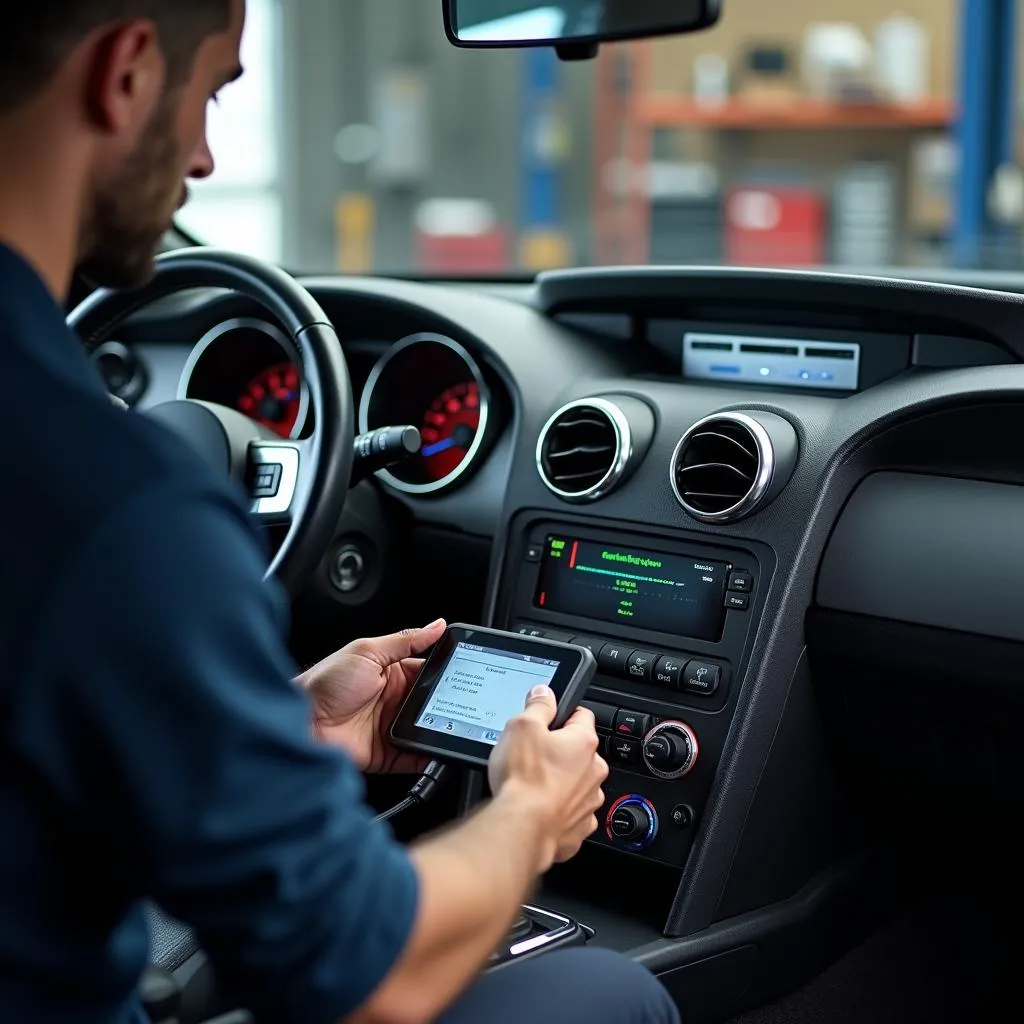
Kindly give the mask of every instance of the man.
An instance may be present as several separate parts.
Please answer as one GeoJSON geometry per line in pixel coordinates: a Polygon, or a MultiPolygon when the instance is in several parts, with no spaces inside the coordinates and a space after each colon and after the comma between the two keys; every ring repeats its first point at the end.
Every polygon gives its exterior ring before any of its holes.
{"type": "Polygon", "coordinates": [[[100,284],[135,285],[152,273],[153,249],[182,198],[183,180],[214,169],[205,141],[205,106],[237,74],[244,0],[25,0],[5,10],[0,46],[0,363],[7,386],[0,424],[9,442],[0,519],[0,701],[0,1013],[5,1021],[135,1022],[143,1019],[134,992],[149,949],[140,900],[152,898],[196,929],[223,982],[264,1021],[421,1023],[426,1021],[675,1020],[675,1011],[649,974],[630,962],[596,950],[556,954],[473,981],[541,872],[574,854],[594,826],[605,774],[590,713],[579,711],[562,730],[551,731],[553,696],[542,688],[509,726],[491,761],[492,802],[463,824],[405,851],[365,808],[359,771],[401,766],[386,744],[387,719],[444,624],[352,645],[292,683],[278,593],[262,585],[263,555],[237,495],[158,425],[115,408],[63,320],[60,305],[77,264],[100,284]]]}

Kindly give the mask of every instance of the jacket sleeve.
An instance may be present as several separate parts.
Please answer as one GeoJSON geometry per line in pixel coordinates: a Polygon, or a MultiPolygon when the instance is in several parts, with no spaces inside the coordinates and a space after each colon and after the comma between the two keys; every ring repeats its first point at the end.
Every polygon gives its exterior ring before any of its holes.
{"type": "Polygon", "coordinates": [[[96,853],[116,868],[128,912],[132,902],[147,896],[195,928],[221,979],[247,1005],[272,1019],[307,1024],[337,1021],[362,1003],[391,968],[407,941],[416,914],[417,877],[405,852],[365,806],[362,776],[342,754],[312,741],[308,700],[292,680],[296,671],[284,645],[284,601],[263,579],[264,558],[244,515],[227,497],[161,485],[137,496],[97,530],[65,578],[35,646],[33,695],[22,735],[24,750],[74,817],[89,820],[96,853]]]}

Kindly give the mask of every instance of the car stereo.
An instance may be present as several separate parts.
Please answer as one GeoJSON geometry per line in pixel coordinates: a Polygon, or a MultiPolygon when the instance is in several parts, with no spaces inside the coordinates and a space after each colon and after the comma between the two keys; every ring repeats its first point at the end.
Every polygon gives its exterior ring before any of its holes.
{"type": "Polygon", "coordinates": [[[546,538],[534,601],[536,607],[688,638],[716,642],[720,637],[726,612],[724,601],[730,567],[728,563],[593,541],[574,536],[551,535],[546,538]]]}
{"type": "Polygon", "coordinates": [[[584,703],[595,713],[602,751],[611,768],[599,830],[590,842],[677,867],[685,863],[721,758],[775,558],[770,548],[749,540],[739,542],[679,531],[662,532],[570,514],[556,517],[525,510],[511,522],[510,541],[494,613],[495,626],[591,650],[598,670],[584,703]]]}

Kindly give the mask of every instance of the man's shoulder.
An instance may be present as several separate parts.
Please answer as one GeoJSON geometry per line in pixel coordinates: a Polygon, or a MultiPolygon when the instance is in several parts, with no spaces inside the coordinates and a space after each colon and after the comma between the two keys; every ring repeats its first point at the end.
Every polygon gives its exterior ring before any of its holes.
{"type": "Polygon", "coordinates": [[[171,431],[140,413],[126,411],[108,400],[103,391],[54,386],[52,380],[33,402],[20,400],[0,410],[0,429],[7,438],[18,437],[8,446],[3,489],[15,499],[0,503],[0,551],[4,553],[5,573],[26,596],[38,587],[41,580],[68,569],[90,538],[149,493],[158,492],[166,505],[166,514],[187,516],[189,507],[198,501],[214,502],[236,518],[240,529],[252,531],[243,503],[243,494],[171,431]]]}
{"type": "Polygon", "coordinates": [[[69,528],[73,522],[86,528],[115,511],[129,498],[156,487],[168,493],[180,488],[183,494],[205,493],[242,511],[242,494],[170,429],[99,394],[67,388],[41,396],[31,407],[31,422],[18,431],[18,451],[13,470],[18,486],[12,489],[24,499],[20,505],[22,516],[58,518],[69,528]]]}

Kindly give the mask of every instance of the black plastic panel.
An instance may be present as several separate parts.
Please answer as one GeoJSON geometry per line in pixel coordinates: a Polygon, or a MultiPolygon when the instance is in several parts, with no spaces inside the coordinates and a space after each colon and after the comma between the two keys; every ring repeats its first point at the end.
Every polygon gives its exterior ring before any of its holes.
{"type": "Polygon", "coordinates": [[[937,823],[952,822],[961,839],[985,828],[1012,829],[1015,818],[1007,810],[1018,805],[1024,781],[1024,763],[1020,755],[1020,723],[1024,707],[1024,644],[1002,639],[814,608],[807,618],[808,651],[837,766],[847,792],[855,795],[871,830],[919,828],[931,842],[937,823]]]}
{"type": "Polygon", "coordinates": [[[823,561],[817,591],[817,603],[824,608],[1009,639],[1024,641],[1024,487],[957,479],[899,473],[878,473],[867,478],[854,494],[838,522],[823,561]]]}
{"type": "Polygon", "coordinates": [[[749,815],[744,825],[732,870],[716,914],[719,921],[791,898],[810,878],[852,853],[864,835],[861,823],[841,791],[830,760],[818,705],[815,699],[809,667],[805,657],[794,674],[784,712],[749,815]]]}

